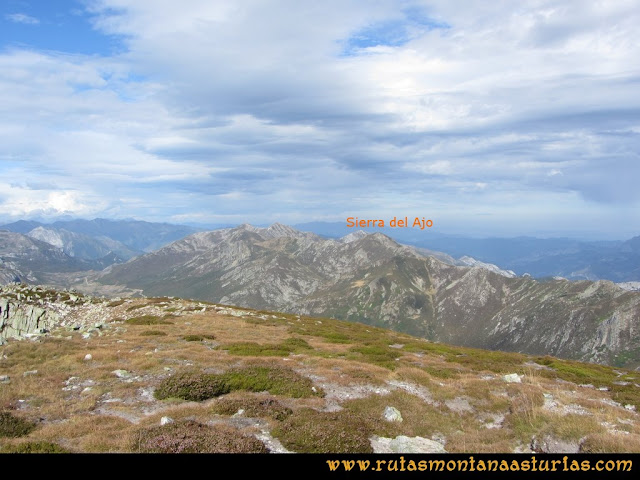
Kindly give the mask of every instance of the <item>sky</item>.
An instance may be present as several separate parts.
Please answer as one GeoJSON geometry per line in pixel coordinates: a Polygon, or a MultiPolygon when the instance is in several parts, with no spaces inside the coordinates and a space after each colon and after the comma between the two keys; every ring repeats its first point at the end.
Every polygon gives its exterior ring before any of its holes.
{"type": "Polygon", "coordinates": [[[640,4],[636,0],[486,1],[327,0],[320,2],[293,0],[1,0],[0,5],[0,220],[78,218],[125,218],[187,224],[346,222],[346,217],[389,220],[395,216],[424,217],[433,220],[432,232],[478,236],[566,236],[593,239],[625,239],[640,234],[640,4]]]}

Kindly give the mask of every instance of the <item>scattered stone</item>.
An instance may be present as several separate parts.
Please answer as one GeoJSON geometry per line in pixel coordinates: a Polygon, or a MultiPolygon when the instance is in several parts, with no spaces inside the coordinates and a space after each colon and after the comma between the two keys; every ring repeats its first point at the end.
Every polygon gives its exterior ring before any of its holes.
{"type": "Polygon", "coordinates": [[[502,428],[503,423],[505,419],[505,415],[501,414],[491,414],[490,417],[492,421],[485,423],[483,426],[488,429],[498,429],[502,428]]]}
{"type": "Polygon", "coordinates": [[[174,421],[171,417],[165,416],[163,416],[160,421],[160,425],[164,426],[165,425],[172,423],[174,423],[174,421]]]}
{"type": "Polygon", "coordinates": [[[82,336],[83,339],[89,339],[91,337],[91,333],[87,332],[85,333],[83,333],[82,336]]]}
{"type": "Polygon", "coordinates": [[[522,383],[522,376],[517,374],[518,373],[514,373],[512,374],[508,374],[503,376],[503,380],[508,383],[522,383]]]}
{"type": "Polygon", "coordinates": [[[36,375],[38,372],[38,370],[32,370],[30,371],[26,371],[23,373],[23,377],[26,377],[32,375],[36,375]]]}
{"type": "Polygon", "coordinates": [[[624,404],[624,408],[631,411],[636,411],[636,409],[635,405],[630,404],[626,404],[625,406],[624,404]]]}
{"type": "Polygon", "coordinates": [[[475,410],[470,404],[467,398],[461,397],[457,397],[446,401],[445,404],[450,410],[457,413],[472,412],[475,410]]]}
{"type": "Polygon", "coordinates": [[[399,410],[394,407],[390,406],[387,406],[384,411],[383,413],[383,417],[386,421],[391,422],[402,422],[403,420],[402,416],[399,410]]]}
{"type": "Polygon", "coordinates": [[[541,440],[533,436],[531,443],[531,450],[540,453],[579,453],[580,449],[580,442],[574,441],[568,441],[556,438],[546,434],[541,440]]]}
{"type": "Polygon", "coordinates": [[[81,392],[81,394],[85,394],[93,390],[93,388],[91,387],[85,387],[81,392]]]}
{"type": "Polygon", "coordinates": [[[370,443],[375,453],[447,453],[443,444],[436,441],[421,437],[409,437],[401,435],[395,438],[378,437],[376,436],[370,438],[370,443]]]}
{"type": "Polygon", "coordinates": [[[120,369],[112,371],[113,374],[119,378],[129,378],[132,376],[131,375],[128,371],[120,369]]]}
{"type": "Polygon", "coordinates": [[[243,416],[245,412],[245,409],[240,408],[232,417],[236,417],[243,416]]]}
{"type": "Polygon", "coordinates": [[[601,391],[609,391],[609,388],[607,387],[599,387],[598,390],[601,391]]]}
{"type": "Polygon", "coordinates": [[[93,358],[91,354],[86,354],[84,358],[85,361],[91,361],[93,358]]]}
{"type": "Polygon", "coordinates": [[[404,347],[404,344],[392,344],[388,346],[391,348],[398,349],[400,349],[404,347]]]}
{"type": "Polygon", "coordinates": [[[0,383],[5,384],[11,383],[10,382],[10,377],[7,375],[0,375],[0,383]]]}

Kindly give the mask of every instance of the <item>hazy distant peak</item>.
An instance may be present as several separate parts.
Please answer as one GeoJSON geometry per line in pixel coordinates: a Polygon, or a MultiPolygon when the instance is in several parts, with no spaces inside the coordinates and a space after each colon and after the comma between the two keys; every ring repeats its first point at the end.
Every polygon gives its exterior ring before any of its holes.
{"type": "MultiPolygon", "coordinates": [[[[38,240],[43,241],[58,248],[63,249],[65,243],[60,232],[58,232],[53,229],[40,226],[38,226],[26,234],[30,237],[38,240]]],[[[65,232],[64,230],[61,231],[65,232]]]]}
{"type": "Polygon", "coordinates": [[[517,276],[514,271],[508,270],[504,270],[493,264],[482,262],[478,260],[468,256],[464,256],[460,258],[459,257],[458,262],[464,266],[477,267],[489,270],[502,276],[509,278],[514,278],[517,276]]]}
{"type": "Polygon", "coordinates": [[[354,232],[353,232],[339,239],[340,242],[345,243],[350,243],[354,241],[356,241],[369,235],[369,233],[363,230],[359,230],[354,232]]]}

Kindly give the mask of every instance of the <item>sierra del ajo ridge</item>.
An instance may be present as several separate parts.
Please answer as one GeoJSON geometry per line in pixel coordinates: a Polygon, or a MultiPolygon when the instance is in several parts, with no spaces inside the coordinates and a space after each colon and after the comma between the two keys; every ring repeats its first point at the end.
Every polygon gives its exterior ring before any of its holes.
{"type": "Polygon", "coordinates": [[[640,366],[640,293],[621,289],[610,281],[570,281],[562,279],[538,281],[528,277],[510,277],[479,267],[456,266],[446,262],[446,256],[430,256],[428,252],[401,244],[380,233],[355,232],[340,239],[328,239],[276,223],[265,229],[248,225],[193,234],[159,249],[92,275],[77,284],[78,289],[93,290],[98,285],[133,289],[149,296],[170,295],[261,309],[330,317],[393,329],[432,340],[466,346],[547,355],[633,368],[640,366]]]}

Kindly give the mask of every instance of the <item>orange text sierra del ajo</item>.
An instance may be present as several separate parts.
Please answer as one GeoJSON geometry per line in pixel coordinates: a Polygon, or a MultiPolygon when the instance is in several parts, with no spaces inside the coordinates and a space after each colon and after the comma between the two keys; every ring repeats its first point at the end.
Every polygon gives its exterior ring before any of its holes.
{"type": "MultiPolygon", "coordinates": [[[[413,228],[417,227],[423,230],[428,227],[430,229],[433,225],[433,221],[424,217],[414,217],[413,221],[411,224],[408,217],[401,218],[393,217],[388,223],[388,227],[395,228],[413,228]]],[[[365,228],[372,227],[385,228],[385,221],[382,219],[360,219],[357,217],[348,217],[346,221],[346,226],[350,228],[355,227],[365,228]]]]}

